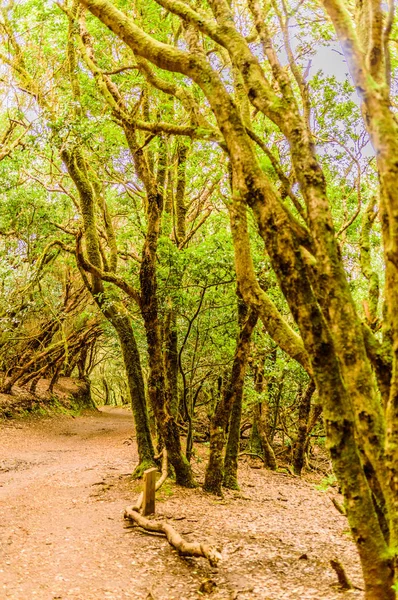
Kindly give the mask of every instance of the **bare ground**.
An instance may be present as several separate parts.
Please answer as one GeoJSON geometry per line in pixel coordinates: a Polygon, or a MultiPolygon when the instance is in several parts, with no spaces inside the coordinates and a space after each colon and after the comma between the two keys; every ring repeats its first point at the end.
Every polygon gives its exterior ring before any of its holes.
{"type": "MultiPolygon", "coordinates": [[[[223,500],[204,494],[200,489],[184,490],[167,481],[159,495],[157,514],[170,520],[176,528],[190,540],[207,540],[223,548],[223,561],[217,570],[211,569],[204,559],[186,559],[179,557],[162,537],[146,535],[138,529],[125,529],[123,510],[138,495],[139,483],[131,481],[129,476],[137,462],[136,446],[132,436],[132,416],[126,409],[109,409],[75,418],[66,416],[10,422],[1,425],[0,448],[0,598],[19,600],[53,600],[58,599],[89,600],[123,599],[188,600],[204,597],[198,590],[207,577],[217,584],[210,598],[214,600],[343,600],[364,598],[362,591],[340,592],[336,585],[336,576],[329,564],[330,558],[339,557],[355,585],[362,587],[358,558],[349,534],[346,519],[337,512],[330,500],[330,492],[317,491],[313,482],[252,468],[246,463],[241,464],[241,492],[228,492],[223,500]]],[[[200,481],[204,463],[200,461],[203,445],[193,467],[200,481]]]]}

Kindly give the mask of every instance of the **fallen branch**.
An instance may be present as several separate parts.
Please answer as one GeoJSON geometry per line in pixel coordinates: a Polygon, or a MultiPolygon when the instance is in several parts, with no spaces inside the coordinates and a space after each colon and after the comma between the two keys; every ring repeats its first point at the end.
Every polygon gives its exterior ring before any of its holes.
{"type": "Polygon", "coordinates": [[[182,537],[172,526],[165,522],[159,521],[152,521],[142,516],[139,512],[135,511],[130,508],[125,511],[125,518],[132,520],[138,525],[147,531],[161,533],[165,534],[168,541],[181,555],[201,557],[207,558],[212,566],[216,566],[221,558],[220,553],[213,547],[209,545],[197,542],[187,542],[182,537]]]}
{"type": "MultiPolygon", "coordinates": [[[[124,518],[128,520],[133,521],[140,527],[149,533],[159,533],[165,535],[168,541],[181,555],[188,556],[203,557],[209,560],[211,566],[216,566],[221,558],[220,552],[212,546],[207,544],[196,542],[188,542],[169,524],[163,521],[156,521],[150,520],[141,515],[140,512],[143,500],[143,493],[140,493],[135,504],[125,509],[124,518]]],[[[162,473],[156,484],[156,491],[160,488],[166,479],[168,474],[168,463],[166,449],[163,450],[162,473]]]]}

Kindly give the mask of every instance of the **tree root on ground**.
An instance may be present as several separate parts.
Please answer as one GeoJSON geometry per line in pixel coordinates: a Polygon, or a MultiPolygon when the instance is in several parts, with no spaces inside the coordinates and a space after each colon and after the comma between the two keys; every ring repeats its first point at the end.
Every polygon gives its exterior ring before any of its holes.
{"type": "Polygon", "coordinates": [[[337,559],[331,559],[330,564],[337,576],[340,587],[343,591],[354,589],[354,587],[348,578],[348,577],[341,562],[337,559]]]}
{"type": "MultiPolygon", "coordinates": [[[[221,554],[217,549],[210,545],[204,543],[194,542],[188,542],[168,523],[161,521],[154,521],[142,516],[139,512],[142,506],[143,498],[143,492],[138,497],[136,503],[132,506],[125,509],[124,518],[134,522],[145,531],[159,533],[165,535],[169,543],[182,555],[186,556],[203,557],[209,560],[211,566],[216,566],[221,559],[221,554]]],[[[156,492],[166,480],[168,473],[167,450],[163,449],[162,472],[160,479],[156,482],[156,492]]]]}
{"type": "Polygon", "coordinates": [[[337,499],[333,498],[331,498],[331,500],[337,511],[341,514],[345,516],[346,516],[346,510],[343,504],[339,503],[337,499]]]}

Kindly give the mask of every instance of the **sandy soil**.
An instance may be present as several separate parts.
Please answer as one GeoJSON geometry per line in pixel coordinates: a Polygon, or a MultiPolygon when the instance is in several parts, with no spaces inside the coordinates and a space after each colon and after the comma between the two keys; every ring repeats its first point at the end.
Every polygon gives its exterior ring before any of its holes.
{"type": "MultiPolygon", "coordinates": [[[[362,587],[357,555],[349,534],[346,519],[337,512],[330,500],[330,492],[319,492],[311,482],[250,467],[248,463],[242,463],[241,476],[242,488],[239,493],[228,492],[223,500],[206,495],[200,490],[184,490],[167,481],[159,496],[157,514],[167,518],[190,540],[207,540],[223,548],[223,561],[217,570],[212,570],[204,559],[181,559],[162,537],[147,535],[136,528],[127,530],[122,517],[124,508],[135,500],[140,484],[128,478],[137,461],[131,415],[126,409],[109,409],[75,418],[67,416],[9,422],[1,425],[0,448],[0,598],[19,600],[104,600],[108,599],[189,600],[203,597],[198,588],[207,577],[213,580],[217,586],[209,598],[213,600],[342,600],[363,598],[362,591],[338,592],[335,574],[329,565],[330,558],[337,557],[343,562],[354,584],[362,587]]],[[[200,482],[204,463],[199,456],[206,450],[200,446],[194,468],[200,482]]]]}

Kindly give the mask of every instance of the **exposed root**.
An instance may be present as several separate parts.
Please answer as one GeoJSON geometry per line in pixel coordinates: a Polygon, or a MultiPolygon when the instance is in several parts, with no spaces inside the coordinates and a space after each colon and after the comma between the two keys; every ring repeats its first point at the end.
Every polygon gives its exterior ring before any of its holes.
{"type": "Polygon", "coordinates": [[[335,498],[331,498],[331,500],[337,511],[341,514],[345,516],[346,516],[346,510],[344,506],[338,502],[335,498]]]}
{"type": "Polygon", "coordinates": [[[330,560],[330,564],[336,573],[341,590],[350,590],[354,588],[347,575],[341,562],[335,559],[330,560]]]}
{"type": "MultiPolygon", "coordinates": [[[[285,470],[293,477],[297,478],[299,476],[295,474],[291,465],[285,465],[283,466],[279,466],[279,471],[284,470],[285,470]]],[[[283,473],[277,472],[274,473],[281,474],[283,473]]]]}
{"type": "Polygon", "coordinates": [[[132,476],[133,479],[140,479],[142,478],[145,471],[146,470],[152,467],[156,467],[156,463],[150,460],[146,460],[138,464],[133,473],[132,476]]]}
{"type": "MultiPolygon", "coordinates": [[[[211,566],[216,566],[221,559],[221,555],[219,551],[212,546],[203,543],[195,542],[188,542],[168,523],[161,521],[154,521],[142,516],[139,512],[142,506],[143,498],[143,492],[138,497],[134,505],[125,509],[124,518],[135,522],[136,524],[147,532],[158,533],[165,535],[168,541],[181,555],[188,556],[203,557],[209,560],[211,566]]],[[[156,484],[156,490],[160,489],[168,475],[168,463],[166,449],[163,450],[162,473],[156,484]]]]}
{"type": "Polygon", "coordinates": [[[238,456],[238,457],[247,456],[248,456],[260,459],[264,464],[264,457],[259,454],[252,452],[240,452],[238,456]]]}

